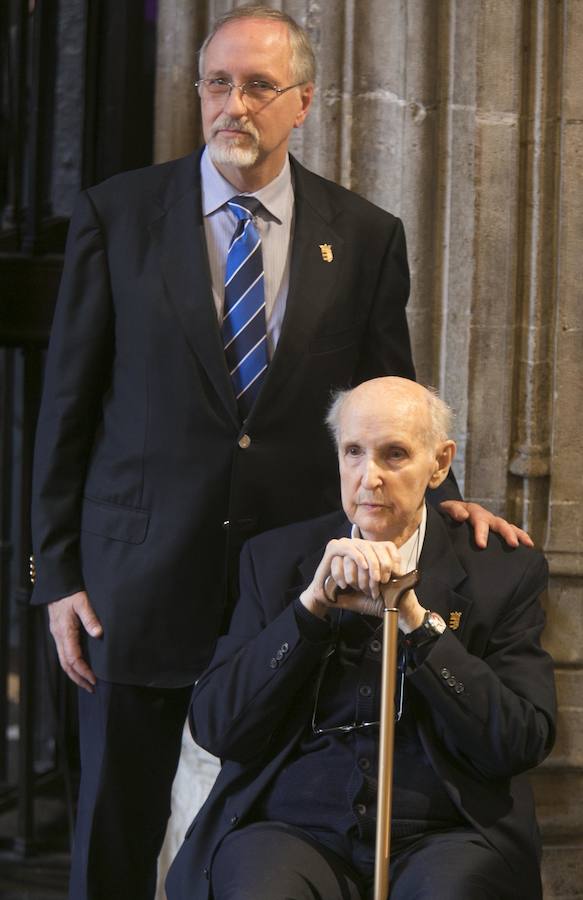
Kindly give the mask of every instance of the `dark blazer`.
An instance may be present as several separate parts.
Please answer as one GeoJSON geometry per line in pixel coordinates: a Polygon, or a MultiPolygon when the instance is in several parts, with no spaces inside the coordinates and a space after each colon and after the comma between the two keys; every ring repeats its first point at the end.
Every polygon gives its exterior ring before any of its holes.
{"type": "MultiPolygon", "coordinates": [[[[430,761],[462,815],[503,854],[523,891],[516,896],[530,900],[540,896],[538,867],[540,847],[531,792],[522,772],[542,762],[554,740],[555,699],[552,661],[539,645],[544,618],[538,597],[546,586],[547,568],[542,554],[524,547],[509,549],[497,535],[490,535],[487,550],[476,550],[468,525],[458,525],[429,508],[427,531],[419,565],[422,576],[417,592],[422,605],[440,613],[447,623],[452,613],[460,613],[458,630],[446,630],[420,667],[408,674],[420,738],[430,761]]],[[[241,563],[241,594],[228,635],[220,639],[212,662],[195,687],[191,711],[191,726],[195,741],[225,761],[209,798],[192,825],[167,878],[168,900],[205,900],[209,895],[208,874],[217,845],[228,832],[244,823],[246,814],[293,750],[312,714],[314,675],[326,646],[301,638],[291,602],[311,580],[329,538],[350,534],[346,518],[337,513],[255,537],[244,548],[241,563]]]]}
{"type": "Polygon", "coordinates": [[[44,604],[85,588],[105,629],[103,639],[89,641],[90,662],[99,676],[114,681],[172,686],[191,683],[210,658],[223,614],[227,557],[235,567],[241,545],[251,534],[337,508],[337,468],[334,451],[322,424],[331,389],[389,373],[414,378],[405,310],[410,286],[402,222],[358,196],[309,172],[292,159],[296,214],[288,303],[281,336],[261,393],[244,427],[251,444],[246,448],[225,360],[211,291],[201,209],[198,153],[182,159],[118,176],[81,194],[70,227],[63,279],[53,325],[37,437],[34,479],[33,529],[37,579],[32,602],[44,604]],[[319,244],[332,245],[333,262],[324,261],[319,244]]]}

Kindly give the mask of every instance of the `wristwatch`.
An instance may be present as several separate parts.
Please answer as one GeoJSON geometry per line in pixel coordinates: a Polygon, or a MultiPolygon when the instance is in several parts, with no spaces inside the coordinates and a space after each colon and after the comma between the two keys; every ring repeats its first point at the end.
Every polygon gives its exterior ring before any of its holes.
{"type": "Polygon", "coordinates": [[[409,647],[414,648],[433,640],[437,639],[446,630],[446,624],[440,615],[430,610],[426,610],[422,624],[417,628],[412,631],[405,637],[405,641],[409,647]]]}

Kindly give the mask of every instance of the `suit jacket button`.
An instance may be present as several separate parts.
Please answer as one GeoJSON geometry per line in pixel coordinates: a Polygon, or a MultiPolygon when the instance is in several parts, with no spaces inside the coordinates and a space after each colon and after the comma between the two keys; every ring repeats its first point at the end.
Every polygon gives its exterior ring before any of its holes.
{"type": "Polygon", "coordinates": [[[279,649],[276,653],[276,660],[280,661],[282,660],[284,655],[281,649],[279,649]]]}
{"type": "Polygon", "coordinates": [[[251,444],[251,438],[247,433],[241,436],[238,442],[239,447],[242,449],[247,449],[251,444]]]}
{"type": "Polygon", "coordinates": [[[207,879],[208,881],[209,875],[209,870],[206,866],[203,870],[203,874],[206,880],[207,879]]]}
{"type": "Polygon", "coordinates": [[[447,680],[447,684],[451,687],[452,687],[456,686],[457,682],[457,681],[454,676],[450,676],[447,680]]]}
{"type": "Polygon", "coordinates": [[[284,642],[281,646],[281,649],[283,653],[287,653],[289,649],[289,645],[288,642],[284,642]]]}
{"type": "Polygon", "coordinates": [[[372,692],[372,688],[367,684],[363,684],[359,689],[359,693],[362,697],[366,697],[367,698],[371,696],[372,692]]]}
{"type": "Polygon", "coordinates": [[[378,653],[381,649],[382,646],[380,641],[377,639],[373,639],[370,643],[370,650],[375,653],[378,653]]]}
{"type": "Polygon", "coordinates": [[[447,680],[450,676],[450,671],[446,668],[442,668],[440,672],[441,676],[444,680],[447,680]]]}
{"type": "Polygon", "coordinates": [[[269,666],[270,664],[270,668],[274,669],[277,668],[278,664],[277,660],[274,658],[273,657],[270,661],[269,666]]]}
{"type": "Polygon", "coordinates": [[[458,682],[455,687],[455,692],[459,694],[460,693],[464,692],[465,688],[464,684],[462,682],[458,682]]]}
{"type": "Polygon", "coordinates": [[[238,823],[238,817],[237,815],[233,815],[230,820],[230,824],[234,826],[235,825],[238,823]]]}

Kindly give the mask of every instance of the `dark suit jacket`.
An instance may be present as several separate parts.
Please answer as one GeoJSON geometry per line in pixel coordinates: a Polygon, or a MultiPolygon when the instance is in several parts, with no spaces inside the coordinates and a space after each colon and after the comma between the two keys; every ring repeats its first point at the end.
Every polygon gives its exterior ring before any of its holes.
{"type": "Polygon", "coordinates": [[[260,396],[244,428],[252,442],[245,450],[239,446],[242,430],[225,361],[211,289],[201,212],[199,155],[193,156],[118,176],[81,194],[71,223],[63,279],[52,330],[35,457],[33,525],[37,579],[32,602],[44,604],[85,588],[104,627],[103,640],[89,640],[89,657],[97,675],[113,681],[171,686],[191,683],[210,658],[223,616],[228,558],[235,573],[240,546],[251,534],[337,508],[337,464],[322,423],[331,388],[390,373],[414,378],[405,310],[410,285],[402,222],[354,194],[311,173],[293,161],[296,214],[288,303],[281,336],[260,396]],[[334,261],[324,262],[319,244],[332,244],[334,261]]]}
{"type": "MultiPolygon", "coordinates": [[[[494,534],[485,551],[476,550],[468,525],[457,525],[429,508],[427,532],[419,564],[422,577],[417,592],[422,605],[440,613],[447,623],[452,612],[461,613],[458,631],[446,630],[420,667],[408,674],[420,738],[430,761],[458,809],[505,857],[523,892],[516,895],[531,900],[541,895],[538,868],[539,842],[531,792],[522,772],[542,762],[554,740],[555,701],[552,662],[538,642],[545,621],[538,597],[546,586],[547,570],[543,555],[524,547],[510,549],[494,534]]],[[[214,658],[194,689],[190,723],[196,742],[226,761],[208,800],[191,827],[167,878],[168,900],[206,900],[213,854],[224,835],[239,825],[294,748],[312,713],[314,676],[326,645],[311,643],[300,636],[291,602],[311,580],[329,538],[350,534],[346,518],[337,513],[260,535],[245,546],[241,563],[241,593],[228,634],[219,640],[214,658]]]]}

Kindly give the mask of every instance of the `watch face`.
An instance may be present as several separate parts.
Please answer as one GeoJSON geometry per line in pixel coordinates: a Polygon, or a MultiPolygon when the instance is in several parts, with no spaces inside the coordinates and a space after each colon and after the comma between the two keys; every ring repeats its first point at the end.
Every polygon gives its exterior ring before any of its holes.
{"type": "Polygon", "coordinates": [[[427,618],[426,626],[432,631],[437,634],[442,634],[445,630],[446,626],[445,623],[439,615],[435,613],[431,612],[427,618]]]}

